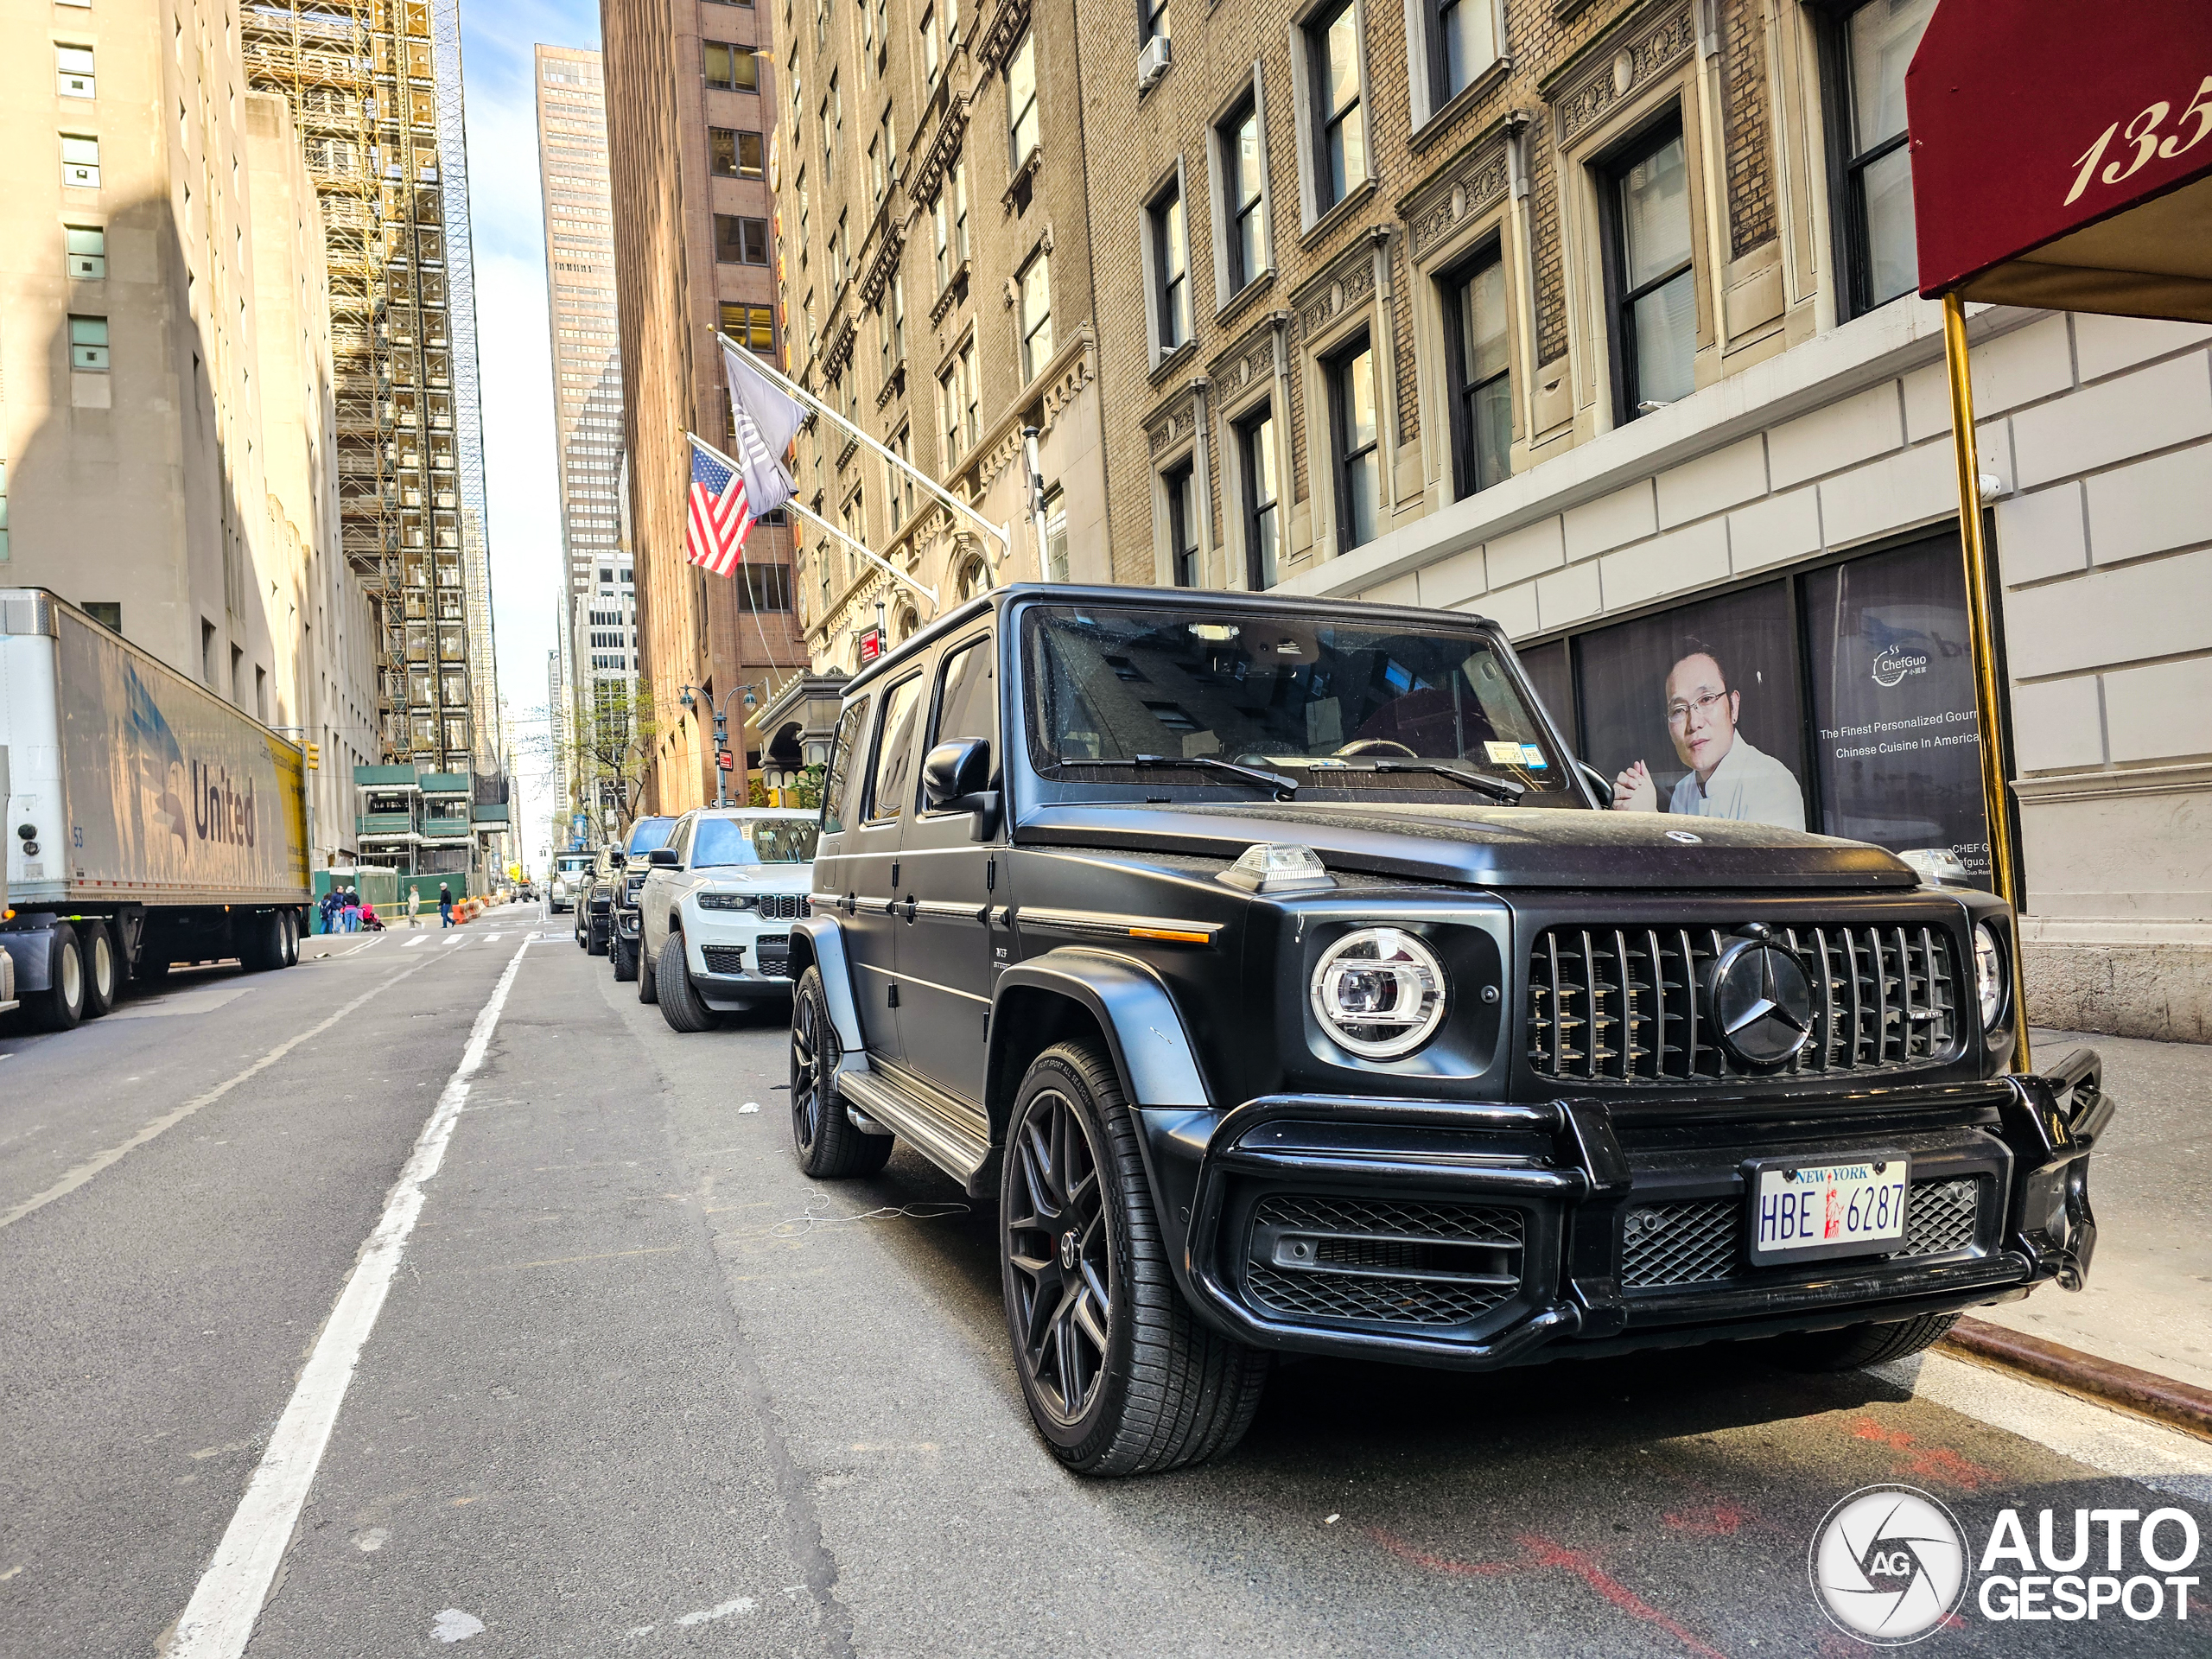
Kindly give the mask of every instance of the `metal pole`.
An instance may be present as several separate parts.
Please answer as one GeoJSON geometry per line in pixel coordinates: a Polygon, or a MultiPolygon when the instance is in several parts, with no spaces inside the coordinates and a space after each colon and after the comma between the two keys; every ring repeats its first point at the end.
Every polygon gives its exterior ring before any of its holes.
{"type": "Polygon", "coordinates": [[[2018,916],[2023,899],[2017,882],[2001,741],[2005,710],[1997,675],[1994,626],[1994,596],[1983,528],[1980,474],[1963,302],[1955,290],[1942,296],[1943,330],[1960,507],[1960,525],[1980,744],[1981,773],[1993,890],[2012,908],[2012,1001],[2017,1032],[2012,1062],[2016,1071],[2028,1072],[2031,1062],[2018,916]]]}
{"type": "Polygon", "coordinates": [[[715,761],[717,781],[716,807],[724,809],[728,804],[728,782],[729,775],[721,764],[723,755],[728,750],[726,696],[723,707],[716,709],[714,721],[715,761]]]}

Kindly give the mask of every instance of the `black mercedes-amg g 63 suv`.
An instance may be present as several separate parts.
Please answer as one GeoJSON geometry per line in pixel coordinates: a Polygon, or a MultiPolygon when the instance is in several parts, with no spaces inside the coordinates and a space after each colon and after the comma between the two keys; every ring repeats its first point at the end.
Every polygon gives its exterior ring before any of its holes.
{"type": "Polygon", "coordinates": [[[827,780],[810,918],[794,927],[791,1100],[797,1158],[817,1178],[873,1173],[899,1139],[997,1206],[1006,1313],[1027,1400],[1043,1438],[1075,1470],[1111,1475],[1173,1467],[1231,1446],[1251,1420],[1272,1352],[1329,1353],[1469,1369],[1728,1338],[1770,1338],[1777,1357],[1817,1368],[1864,1364],[1926,1346],[1965,1308],[2082,1281],[2094,1244],[2087,1154],[2110,1112],[2094,1054],[2023,1074],[2006,906],[1972,887],[1930,885],[1881,848],[1706,817],[1611,810],[1535,696],[1500,630],[1471,615],[1243,594],[1017,585],[963,605],[849,681],[827,780]]]}

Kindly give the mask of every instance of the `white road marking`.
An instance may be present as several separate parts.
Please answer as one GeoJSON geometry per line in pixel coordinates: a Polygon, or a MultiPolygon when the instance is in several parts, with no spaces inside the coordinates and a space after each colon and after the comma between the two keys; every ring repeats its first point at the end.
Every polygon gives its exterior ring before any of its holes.
{"type": "Polygon", "coordinates": [[[493,932],[485,936],[485,942],[488,944],[495,944],[499,942],[504,936],[499,932],[493,932]]]}
{"type": "Polygon", "coordinates": [[[677,1617],[671,1622],[680,1627],[690,1627],[751,1611],[755,1605],[750,1597],[740,1597],[711,1608],[697,1611],[677,1617]]]}
{"type": "Polygon", "coordinates": [[[427,965],[426,961],[395,974],[340,1007],[319,1023],[285,1039],[241,1071],[168,1113],[150,1121],[126,1141],[98,1154],[68,1172],[54,1185],[0,1215],[1,1230],[45,1205],[78,1189],[110,1166],[276,1063],[299,1045],[330,1029],[385,989],[427,965]]]}
{"type": "Polygon", "coordinates": [[[350,956],[368,950],[383,942],[383,936],[379,935],[335,954],[340,956],[350,956]]]}
{"type": "Polygon", "coordinates": [[[401,948],[412,948],[426,942],[429,936],[426,934],[419,934],[410,938],[404,943],[401,948]]]}
{"type": "Polygon", "coordinates": [[[456,934],[444,942],[448,948],[456,948],[467,943],[467,936],[456,934]]]}
{"type": "MultiPolygon", "coordinates": [[[[457,1120],[528,946],[519,945],[474,1024],[466,1048],[390,1193],[381,1218],[360,1252],[217,1551],[178,1622],[165,1659],[235,1659],[244,1652],[305,1503],[360,1353],[378,1319],[401,1257],[425,1200],[424,1187],[438,1171],[457,1120]]],[[[442,1641],[460,1641],[483,1630],[482,1622],[457,1609],[441,1611],[434,1635],[442,1641]]]]}

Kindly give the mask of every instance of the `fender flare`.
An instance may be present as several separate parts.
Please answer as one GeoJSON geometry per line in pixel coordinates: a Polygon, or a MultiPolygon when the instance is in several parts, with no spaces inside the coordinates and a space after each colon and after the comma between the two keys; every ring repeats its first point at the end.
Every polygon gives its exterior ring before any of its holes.
{"type": "Polygon", "coordinates": [[[809,964],[819,967],[830,1015],[844,1056],[841,1070],[867,1068],[865,1041],[858,1018],[849,959],[844,948],[842,928],[833,917],[814,916],[794,923],[791,929],[792,950],[791,977],[794,986],[809,964]]]}
{"type": "Polygon", "coordinates": [[[1008,1022],[999,1016],[1010,995],[1031,989],[1066,998],[1087,1008],[1103,1033],[1126,1096],[1133,1107],[1211,1108],[1213,1102],[1192,1044],[1170,991],[1154,970],[1135,958],[1098,950],[1069,947],[1052,950],[1006,969],[995,982],[985,1076],[995,1079],[1008,1041],[1008,1022]]]}

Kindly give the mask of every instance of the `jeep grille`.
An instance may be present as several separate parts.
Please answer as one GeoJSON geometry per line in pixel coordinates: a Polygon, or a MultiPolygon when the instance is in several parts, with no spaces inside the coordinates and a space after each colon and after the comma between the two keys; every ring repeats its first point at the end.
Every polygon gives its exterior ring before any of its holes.
{"type": "Polygon", "coordinates": [[[1732,931],[1714,926],[1554,927],[1539,935],[1529,961],[1527,1036],[1530,1067],[1542,1077],[1592,1084],[1660,1084],[1762,1075],[1800,1077],[1894,1069],[1943,1058],[1957,1040],[1957,985],[1948,935],[1929,923],[1776,928],[1774,937],[1799,955],[1812,982],[1814,1021],[1810,1041],[1776,1073],[1757,1073],[1719,1046],[1705,983],[1712,963],[1730,943],[1732,931]]]}

